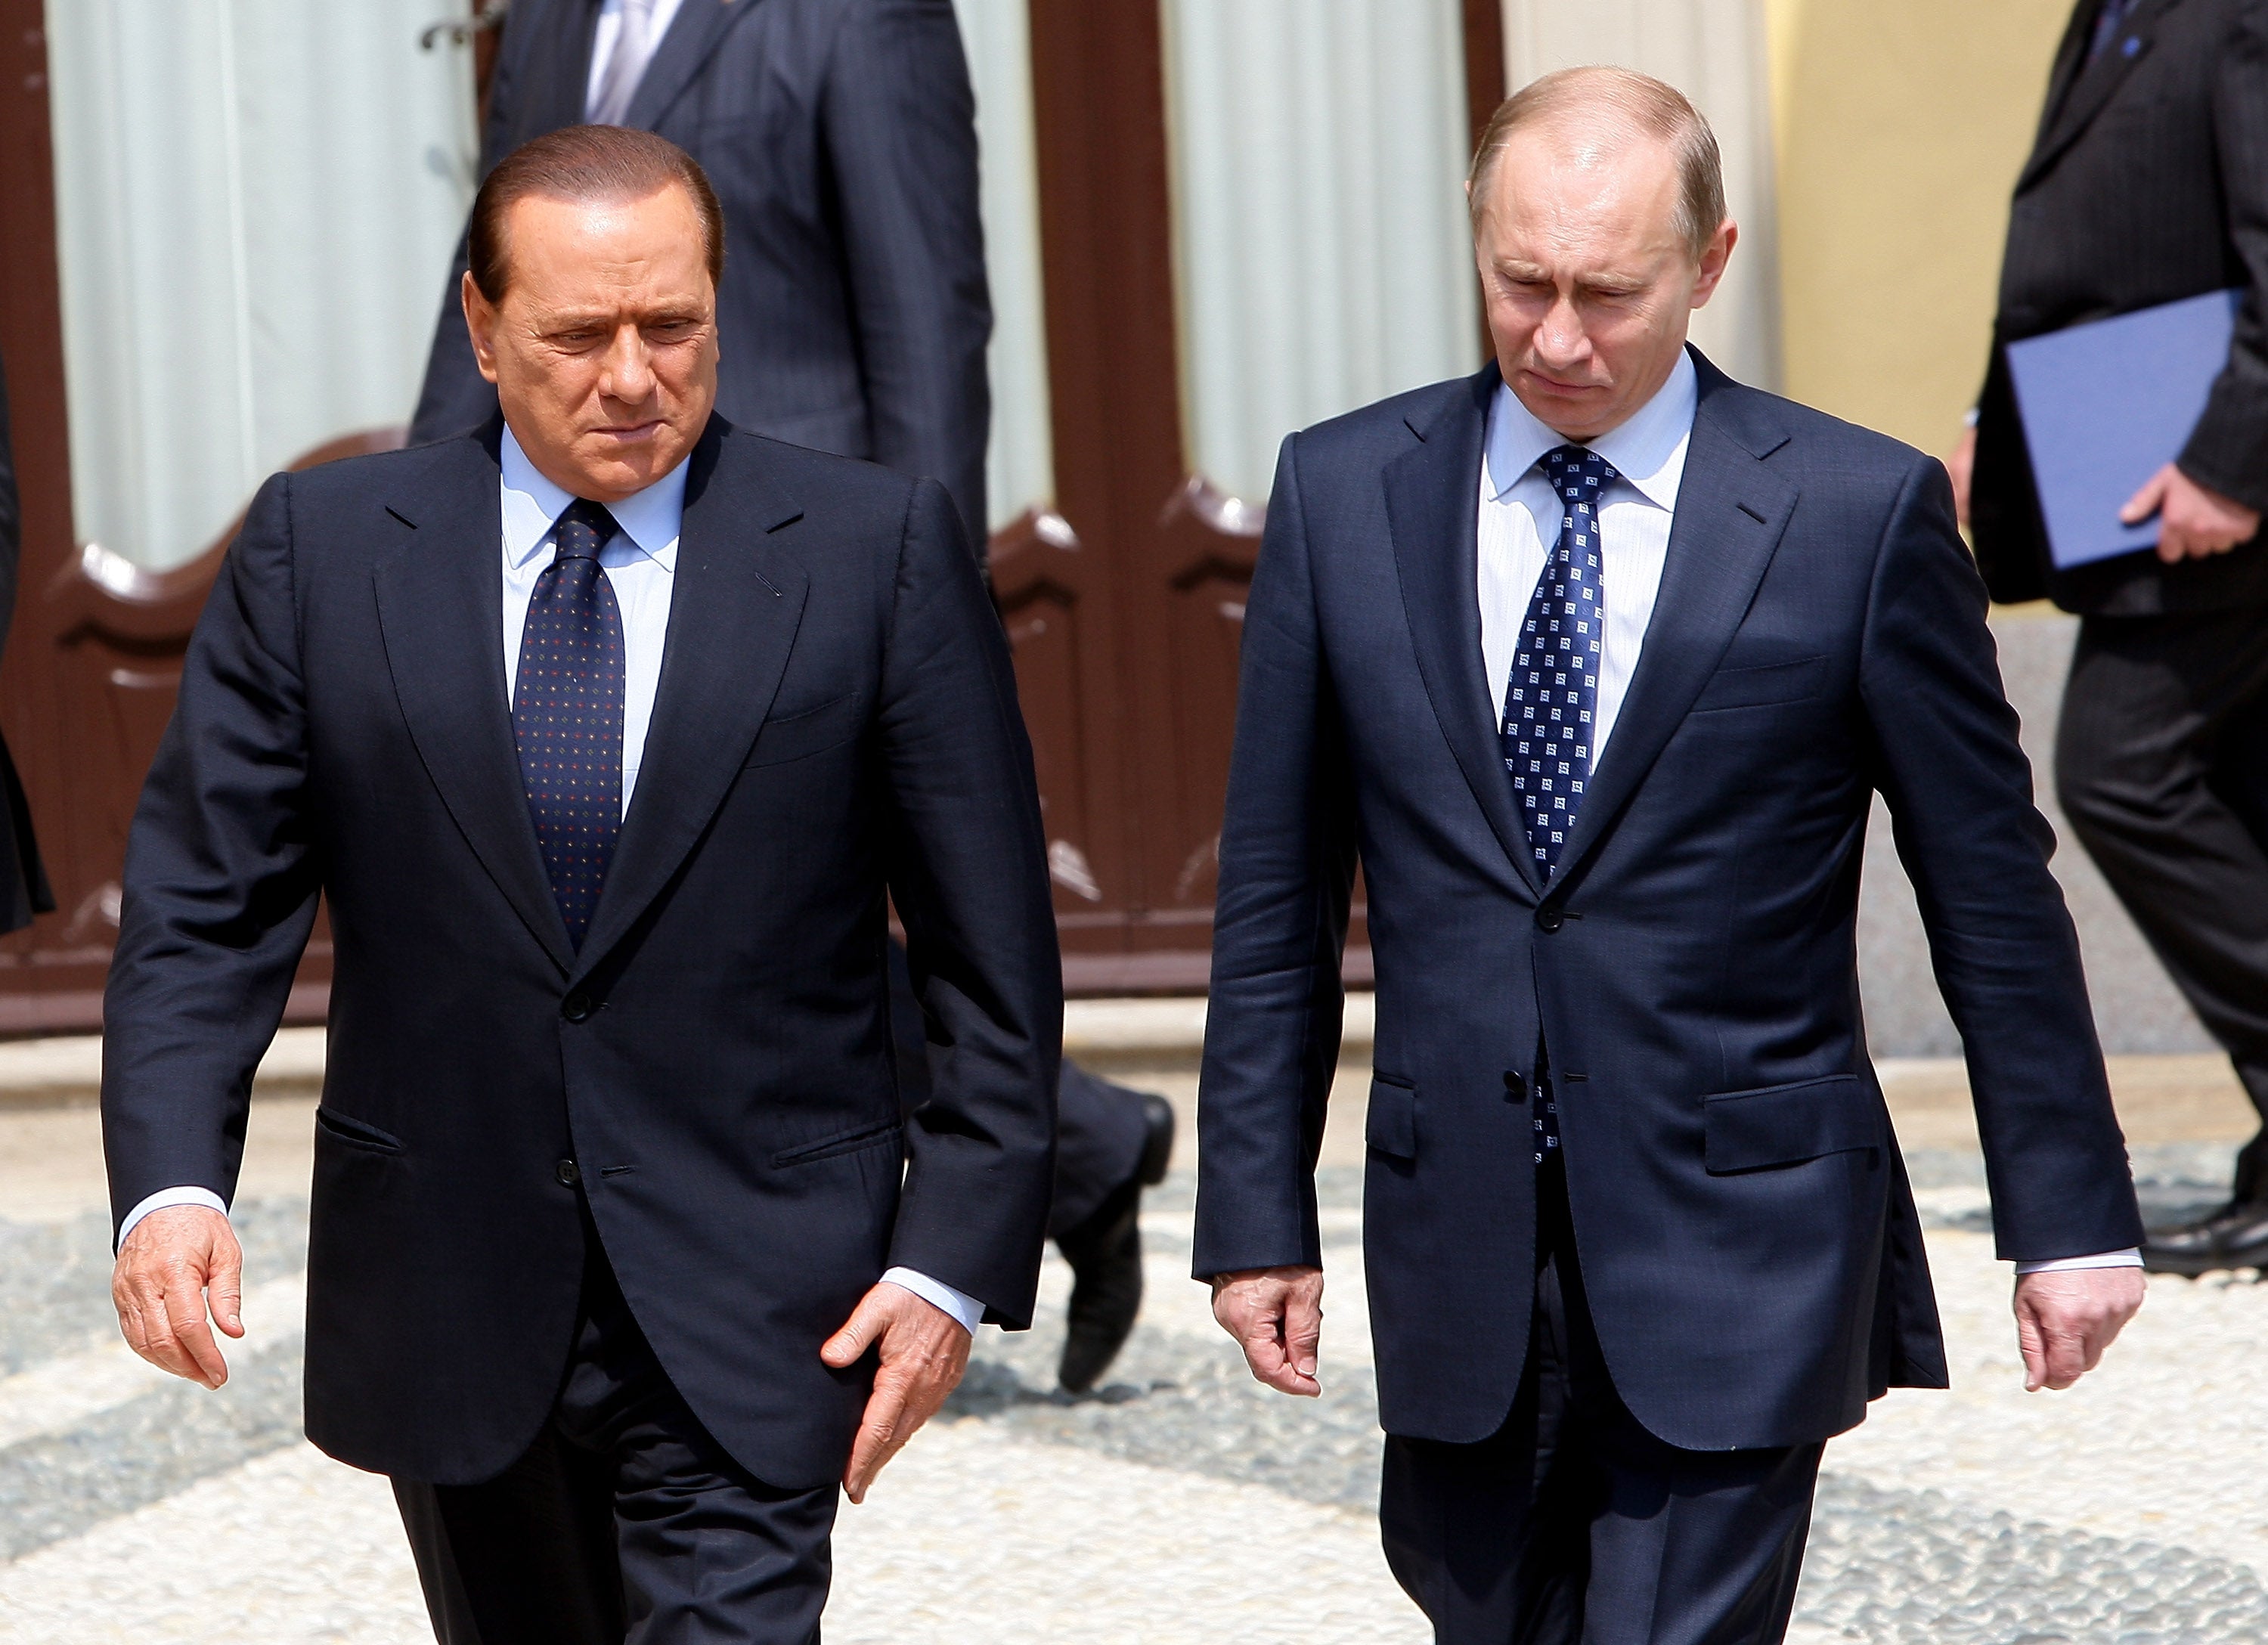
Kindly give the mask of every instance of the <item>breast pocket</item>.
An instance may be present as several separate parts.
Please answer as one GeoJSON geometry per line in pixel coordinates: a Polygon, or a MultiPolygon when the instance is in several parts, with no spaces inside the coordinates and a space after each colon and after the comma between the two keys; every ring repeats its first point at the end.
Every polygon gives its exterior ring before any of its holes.
{"type": "Polygon", "coordinates": [[[749,768],[778,764],[803,758],[850,741],[861,728],[861,695],[854,692],[805,710],[766,719],[744,763],[749,768]]]}
{"type": "Polygon", "coordinates": [[[1766,706],[1805,700],[1816,696],[1825,682],[1827,658],[1813,657],[1762,665],[1719,670],[1695,701],[1691,712],[1696,713],[1766,706]]]}

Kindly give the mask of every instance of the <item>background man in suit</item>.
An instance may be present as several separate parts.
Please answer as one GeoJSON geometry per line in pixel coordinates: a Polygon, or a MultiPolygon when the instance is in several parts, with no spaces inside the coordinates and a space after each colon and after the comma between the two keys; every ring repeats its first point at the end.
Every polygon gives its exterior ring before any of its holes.
{"type": "Polygon", "coordinates": [[[475,206],[464,316],[504,415],[476,434],[270,481],[255,501],[200,626],[135,829],[106,1016],[105,1135],[122,1243],[114,1286],[128,1339],[157,1364],[214,1385],[225,1371],[207,1323],[239,1335],[239,1254],[223,1213],[238,1167],[249,1074],[273,1031],[320,891],[338,945],[311,1214],[306,1431],[340,1459],[392,1475],[444,1642],[815,1639],[839,1479],[854,1498],[957,1381],[978,1320],[1028,1322],[1048,1205],[1060,985],[1035,790],[1005,645],[943,488],[743,433],[714,415],[719,212],[697,166],[651,134],[584,127],[534,142],[492,172],[475,206]],[[886,894],[903,919],[927,1010],[951,1037],[930,1103],[901,1122],[886,1007],[886,894]]]}
{"type": "Polygon", "coordinates": [[[1286,442],[1248,613],[1203,1082],[1196,1268],[1259,1378],[1288,1393],[1315,1392],[1322,1280],[1312,1173],[1340,1027],[1339,958],[1356,860],[1366,874],[1379,1000],[1364,1231],[1386,1458],[1381,1514],[1389,1562],[1446,1641],[1742,1641],[1780,1639],[1792,1603],[1822,1446],[1889,1384],[1941,1385],[1946,1370],[1915,1212],[1863,1040],[1853,967],[1858,868],[1872,792],[1889,798],[1971,1071],[2003,1258],[2128,1264],[2020,1277],[2015,1302],[2030,1386],[2068,1386],[2140,1302],[2139,1225],[2066,917],[1940,466],[1892,442],[1731,382],[1684,347],[1690,311],[1712,295],[1733,247],[1713,137],[1685,98],[1644,76],[1596,68],[1546,77],[1503,105],[1483,139],[1469,188],[1497,368],[1362,409],[1286,442]]]}
{"type": "MultiPolygon", "coordinates": [[[[490,86],[482,170],[530,138],[585,120],[654,129],[701,161],[725,205],[730,252],[718,296],[724,346],[718,408],[739,427],[942,481],[982,561],[986,537],[985,455],[990,408],[984,353],[991,322],[983,247],[973,94],[952,0],[513,0],[490,86]]],[[[1141,1299],[1139,1191],[1162,1178],[1173,1144],[1170,1105],[1072,1068],[1062,1079],[1057,1198],[1049,1228],[1076,1274],[1060,1376],[1077,1392],[1098,1381],[1132,1328],[1141,1299]]],[[[462,250],[446,293],[412,439],[429,439],[475,425],[494,411],[495,395],[477,372],[458,312],[462,250]]],[[[917,1103],[927,1090],[929,1051],[901,959],[894,1000],[906,1097],[917,1103]]]]}
{"type": "MultiPolygon", "coordinates": [[[[55,906],[38,852],[27,801],[4,740],[0,741],[0,933],[28,926],[37,913],[52,911],[55,906]]],[[[13,464],[4,373],[0,373],[0,642],[7,636],[16,600],[20,549],[21,515],[13,464]]]]}
{"type": "Polygon", "coordinates": [[[2003,601],[2049,597],[2083,618],[2063,710],[2057,755],[2058,791],[2076,832],[2209,1031],[2228,1050],[2264,1127],[2239,1156],[2230,1204],[2192,1225],[2154,1233],[2144,1256],[2152,1267],[2186,1273],[2268,1263],[2268,551],[2257,536],[2268,495],[2268,6],[2257,0],[2080,0],[2058,55],[2037,141],[2015,188],[1991,363],[1975,421],[1949,464],[1988,586],[2003,601]],[[2006,344],[2092,320],[2232,287],[2244,291],[2229,358],[2185,447],[2132,501],[2125,518],[2161,520],[2160,548],[2058,572],[2051,565],[2004,350],[2006,344]]]}

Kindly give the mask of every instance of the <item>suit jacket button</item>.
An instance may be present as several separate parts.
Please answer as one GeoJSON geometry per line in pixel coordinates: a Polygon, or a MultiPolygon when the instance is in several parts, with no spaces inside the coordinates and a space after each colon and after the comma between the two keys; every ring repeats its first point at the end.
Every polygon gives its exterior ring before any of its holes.
{"type": "Polygon", "coordinates": [[[1525,1080],[1518,1071],[1506,1071],[1503,1076],[1503,1082],[1507,1094],[1506,1101],[1516,1102],[1524,1101],[1527,1094],[1525,1080]]]}
{"type": "Polygon", "coordinates": [[[1556,933],[1561,929],[1564,923],[1564,915],[1560,908],[1547,905],[1539,909],[1535,917],[1535,923],[1541,930],[1547,933],[1556,933]]]}
{"type": "Polygon", "coordinates": [[[563,1016],[571,1022],[582,1022],[589,1017],[592,1012],[592,1003],[586,994],[575,991],[565,996],[561,1007],[563,1016]]]}
{"type": "Polygon", "coordinates": [[[580,1172],[576,1162],[571,1159],[561,1159],[556,1167],[555,1174],[559,1183],[569,1187],[575,1186],[580,1181],[580,1172]]]}

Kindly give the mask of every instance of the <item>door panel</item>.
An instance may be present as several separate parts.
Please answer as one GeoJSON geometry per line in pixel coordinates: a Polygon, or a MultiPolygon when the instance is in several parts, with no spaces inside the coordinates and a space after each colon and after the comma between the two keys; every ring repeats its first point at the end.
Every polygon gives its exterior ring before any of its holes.
{"type": "MultiPolygon", "coordinates": [[[[1057,887],[1067,986],[1075,992],[1202,989],[1207,977],[1219,835],[1233,727],[1238,645],[1276,442],[1293,426],[1478,364],[1480,328],[1457,192],[1469,134],[1503,94],[1501,28],[1491,0],[1329,0],[1319,39],[1312,6],[1263,0],[1222,9],[1211,0],[1031,0],[1031,43],[1057,507],[1081,557],[1077,701],[1018,616],[1033,599],[1022,571],[998,572],[1050,819],[1093,868],[1089,891],[1057,887]],[[1067,806],[1051,788],[1075,770],[1085,786],[1067,806]],[[1397,212],[1421,187],[1436,195],[1423,210],[1397,212]],[[1425,102],[1415,136],[1404,129],[1413,98],[1425,102]],[[1318,197],[1345,175],[1339,209],[1318,197]]],[[[1347,970],[1366,978],[1367,952],[1358,908],[1347,970]]]]}

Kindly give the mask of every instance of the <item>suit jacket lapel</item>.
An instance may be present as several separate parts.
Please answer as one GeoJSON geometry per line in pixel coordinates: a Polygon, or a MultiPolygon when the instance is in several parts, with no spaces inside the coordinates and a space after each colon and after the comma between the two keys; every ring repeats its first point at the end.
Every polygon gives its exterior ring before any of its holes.
{"type": "Polygon", "coordinates": [[[2055,87],[2069,89],[2050,98],[2050,113],[2034,151],[2018,179],[2019,192],[2041,175],[2075,143],[2106,106],[2137,63],[2151,50],[2155,26],[2179,0],[2141,0],[2102,57],[2088,64],[2084,56],[2091,43],[2095,11],[2084,6],[2074,15],[2073,29],[2059,56],[2055,87]],[[2131,55],[2123,45],[2129,37],[2138,43],[2131,55]]]}
{"type": "Polygon", "coordinates": [[[1557,867],[1554,881],[1566,882],[1626,804],[1721,660],[1786,531],[1798,492],[1761,461],[1788,439],[1762,399],[1737,402],[1735,385],[1697,355],[1701,392],[1660,584],[1639,662],[1557,867]]]}
{"type": "Polygon", "coordinates": [[[731,26],[755,8],[761,0],[682,0],[680,11],[645,68],[623,119],[627,126],[654,129],[669,107],[701,69],[731,26]]]}
{"type": "Polygon", "coordinates": [[[501,631],[502,579],[497,444],[502,424],[492,423],[482,437],[467,437],[447,447],[448,468],[439,488],[394,499],[389,511],[414,529],[409,549],[372,572],[381,629],[396,697],[416,747],[449,813],[494,882],[563,973],[572,964],[572,948],[553,896],[528,811],[504,689],[501,631]]]}
{"type": "Polygon", "coordinates": [[[1429,699],[1463,775],[1507,855],[1532,895],[1541,895],[1529,844],[1505,771],[1491,684],[1484,679],[1477,587],[1477,522],[1478,489],[1488,405],[1499,380],[1493,365],[1469,380],[1447,409],[1426,424],[1407,424],[1419,445],[1386,465],[1383,476],[1387,509],[1407,620],[1429,699]]]}
{"type": "Polygon", "coordinates": [[[662,669],[637,787],[575,972],[583,976],[628,933],[696,844],[740,771],[780,683],[807,594],[807,577],[774,534],[802,517],[802,511],[761,472],[753,443],[740,444],[732,462],[723,461],[726,424],[714,417],[691,459],[662,669]]]}

